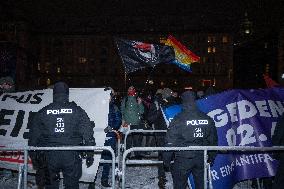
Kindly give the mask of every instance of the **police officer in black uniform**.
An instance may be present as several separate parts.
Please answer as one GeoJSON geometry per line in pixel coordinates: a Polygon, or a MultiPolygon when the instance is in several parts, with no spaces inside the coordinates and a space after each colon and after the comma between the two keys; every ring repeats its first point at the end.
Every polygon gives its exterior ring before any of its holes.
{"type": "MultiPolygon", "coordinates": [[[[59,82],[54,85],[53,94],[53,102],[40,110],[34,116],[30,130],[29,141],[29,146],[53,147],[64,146],[78,146],[83,144],[87,146],[95,146],[95,140],[93,136],[93,125],[85,111],[74,102],[69,102],[69,87],[63,82],[59,82]]],[[[40,156],[45,156],[47,163],[50,179],[50,184],[46,185],[46,189],[59,189],[59,173],[62,171],[64,179],[64,185],[66,189],[79,189],[79,180],[82,174],[82,161],[79,151],[52,151],[38,152],[36,151],[29,154],[34,157],[33,153],[40,153],[40,156]]],[[[87,167],[92,165],[93,161],[93,152],[87,151],[87,167]]]]}
{"type": "MultiPolygon", "coordinates": [[[[213,120],[203,112],[199,111],[195,103],[196,96],[193,91],[186,91],[181,95],[182,101],[182,111],[177,115],[173,119],[170,124],[166,137],[166,147],[204,146],[217,146],[217,133],[215,125],[213,120]]],[[[178,151],[176,152],[166,152],[163,154],[164,160],[164,165],[166,169],[169,169],[171,160],[174,154],[174,164],[171,170],[173,178],[174,189],[182,189],[186,188],[188,179],[189,173],[193,173],[195,188],[200,189],[204,188],[204,164],[203,151],[178,151]]],[[[209,153],[209,161],[213,162],[216,153],[209,153]]]]}

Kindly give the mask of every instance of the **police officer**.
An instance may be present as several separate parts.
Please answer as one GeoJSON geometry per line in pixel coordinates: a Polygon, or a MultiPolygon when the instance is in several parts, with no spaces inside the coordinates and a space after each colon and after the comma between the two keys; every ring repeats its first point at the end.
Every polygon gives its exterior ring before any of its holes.
{"type": "MultiPolygon", "coordinates": [[[[34,116],[30,130],[29,141],[30,146],[52,147],[61,146],[77,146],[83,144],[89,146],[95,145],[95,140],[93,136],[93,126],[86,112],[74,102],[69,102],[69,87],[63,82],[59,82],[54,85],[53,94],[53,102],[40,110],[34,116]]],[[[82,174],[82,161],[79,155],[79,151],[46,151],[40,155],[45,155],[50,178],[50,184],[46,185],[46,189],[54,189],[59,188],[59,174],[61,170],[64,178],[64,184],[66,189],[79,189],[79,180],[82,174]]],[[[93,162],[93,153],[89,152],[87,159],[87,167],[91,166],[93,162]]]]}
{"type": "MultiPolygon", "coordinates": [[[[171,122],[168,130],[166,136],[166,147],[204,146],[217,146],[217,133],[215,125],[213,120],[203,112],[199,111],[195,103],[196,96],[194,92],[190,91],[186,91],[181,95],[182,101],[182,110],[179,114],[175,116],[171,122]]],[[[184,189],[187,185],[187,181],[189,173],[193,173],[195,188],[200,189],[204,188],[204,172],[203,151],[178,151],[176,152],[165,152],[163,155],[164,159],[164,163],[165,169],[169,169],[171,159],[174,154],[174,164],[171,170],[173,178],[174,189],[184,189]]],[[[209,161],[213,162],[216,153],[209,153],[209,161]]]]}

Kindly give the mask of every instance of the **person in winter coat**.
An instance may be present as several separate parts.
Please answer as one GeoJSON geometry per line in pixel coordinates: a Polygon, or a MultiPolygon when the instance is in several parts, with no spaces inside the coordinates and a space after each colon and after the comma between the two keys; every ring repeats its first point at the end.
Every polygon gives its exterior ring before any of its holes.
{"type": "MultiPolygon", "coordinates": [[[[127,95],[122,101],[121,106],[122,122],[123,126],[125,124],[129,126],[131,130],[136,129],[143,129],[142,122],[142,116],[144,112],[144,108],[141,97],[137,97],[137,94],[135,88],[131,85],[128,89],[127,95]]],[[[143,135],[139,133],[134,133],[130,135],[129,135],[127,139],[127,149],[133,146],[134,147],[141,147],[141,142],[143,138],[143,135]]],[[[135,151],[135,155],[137,159],[141,159],[140,154],[142,153],[136,152],[135,151]]]]}
{"type": "MultiPolygon", "coordinates": [[[[119,108],[115,105],[114,98],[114,93],[113,89],[112,89],[110,101],[109,105],[108,124],[108,125],[104,130],[106,134],[105,144],[103,145],[107,146],[111,146],[111,147],[115,152],[116,148],[117,140],[119,139],[120,135],[120,133],[118,131],[121,125],[121,114],[119,108]]],[[[109,163],[105,163],[103,166],[103,168],[101,180],[101,185],[105,187],[112,187],[108,183],[109,174],[110,170],[110,165],[109,163]]],[[[111,160],[111,155],[108,151],[104,151],[102,154],[102,159],[109,160],[111,160]]]]}
{"type": "MultiPolygon", "coordinates": [[[[182,111],[174,117],[170,124],[169,128],[166,135],[166,147],[175,147],[198,146],[217,146],[218,139],[217,138],[217,131],[213,119],[208,116],[204,113],[200,111],[197,107],[195,103],[196,96],[193,91],[186,91],[181,95],[182,101],[182,111]]],[[[175,152],[164,152],[164,165],[166,169],[170,169],[170,162],[174,154],[174,163],[171,172],[172,172],[174,189],[186,189],[187,183],[189,173],[193,173],[195,188],[200,189],[204,188],[204,164],[203,151],[179,151],[175,152]]],[[[214,153],[209,153],[209,162],[213,163],[216,153],[212,152],[214,153]]]]}
{"type": "Polygon", "coordinates": [[[14,80],[9,76],[5,77],[0,78],[0,96],[3,93],[8,93],[15,92],[15,87],[14,80]]]}
{"type": "MultiPolygon", "coordinates": [[[[172,89],[166,88],[162,90],[161,89],[157,90],[155,99],[153,103],[150,106],[149,110],[147,114],[147,120],[151,123],[149,124],[154,124],[154,129],[157,130],[167,130],[167,125],[162,112],[162,109],[165,108],[178,104],[177,98],[172,95],[176,94],[171,90],[172,89]]],[[[164,168],[162,164],[158,164],[158,180],[159,178],[158,185],[160,189],[161,189],[165,188],[166,180],[165,172],[164,168]]],[[[165,133],[155,133],[156,146],[159,147],[163,147],[165,143],[165,133]]],[[[158,160],[162,161],[163,159],[162,155],[163,153],[162,152],[158,152],[158,160]]]]}
{"type": "MultiPolygon", "coordinates": [[[[86,112],[74,102],[69,102],[69,89],[66,83],[62,82],[59,82],[54,85],[53,94],[53,102],[43,108],[36,113],[32,121],[32,124],[30,128],[28,144],[30,146],[47,147],[70,146],[77,146],[82,145],[91,146],[95,146],[95,140],[93,136],[93,126],[86,112]]],[[[35,151],[29,153],[34,164],[33,160],[44,159],[47,161],[47,165],[50,178],[50,184],[46,185],[45,189],[59,189],[59,173],[62,171],[64,179],[64,185],[66,189],[79,189],[79,180],[82,174],[82,161],[79,151],[47,151],[41,152],[35,151]]],[[[94,153],[88,150],[87,155],[86,164],[88,168],[93,164],[94,158],[93,159],[94,153]]]]}

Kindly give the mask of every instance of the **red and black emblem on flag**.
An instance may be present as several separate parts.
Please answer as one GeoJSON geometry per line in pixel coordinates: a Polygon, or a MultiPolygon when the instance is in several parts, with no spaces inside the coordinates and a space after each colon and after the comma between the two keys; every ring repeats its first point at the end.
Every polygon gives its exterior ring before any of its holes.
{"type": "Polygon", "coordinates": [[[137,41],[125,40],[121,39],[117,39],[117,44],[119,52],[125,67],[125,72],[128,73],[141,69],[145,67],[152,67],[160,63],[167,63],[173,60],[174,60],[175,56],[173,48],[169,46],[164,45],[160,45],[145,43],[137,41]]]}

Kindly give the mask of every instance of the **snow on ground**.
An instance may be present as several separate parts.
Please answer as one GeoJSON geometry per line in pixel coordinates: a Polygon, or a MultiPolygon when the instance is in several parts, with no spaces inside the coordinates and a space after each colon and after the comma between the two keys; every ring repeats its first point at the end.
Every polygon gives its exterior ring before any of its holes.
{"type": "MultiPolygon", "coordinates": [[[[127,166],[126,171],[126,184],[125,182],[126,189],[158,189],[157,168],[156,166],[127,166]]],[[[0,180],[0,189],[17,189],[18,180],[18,176],[16,172],[13,178],[8,179],[6,178],[1,177],[0,180]]],[[[238,184],[233,188],[235,189],[250,189],[250,182],[244,182],[238,184]]],[[[100,185],[100,181],[102,169],[102,167],[100,167],[98,173],[98,177],[96,181],[96,189],[102,189],[106,188],[100,185]]],[[[28,178],[29,184],[28,189],[36,189],[36,185],[31,185],[30,183],[35,183],[35,177],[32,175],[28,175],[28,178]]],[[[168,182],[166,186],[166,189],[172,189],[172,179],[170,173],[167,173],[167,178],[168,182]]],[[[80,183],[80,189],[88,189],[88,183],[80,183]]],[[[116,183],[116,188],[119,188],[118,183],[116,183]]],[[[109,183],[111,183],[111,176],[109,179],[109,183]]],[[[60,189],[62,189],[62,181],[60,189]]]]}
{"type": "MultiPolygon", "coordinates": [[[[158,179],[156,178],[157,172],[157,168],[154,166],[146,166],[148,167],[142,166],[138,166],[132,167],[134,166],[128,166],[126,172],[126,185],[125,183],[126,188],[137,189],[153,189],[158,188],[158,179]]],[[[13,178],[9,178],[9,179],[2,177],[1,176],[0,183],[0,189],[17,189],[18,179],[18,175],[19,174],[15,173],[13,178]]],[[[28,188],[29,189],[36,189],[36,186],[31,184],[31,183],[35,184],[35,179],[34,175],[29,175],[28,178],[29,183],[28,188]]],[[[98,178],[97,178],[95,187],[98,188],[103,188],[100,183],[101,174],[102,170],[102,167],[100,167],[98,173],[98,178]]],[[[80,189],[88,189],[88,183],[86,183],[80,182],[80,189]]],[[[173,188],[171,187],[173,186],[169,183],[172,183],[170,174],[167,174],[168,180],[170,181],[167,185],[167,189],[173,188]]],[[[109,178],[109,183],[111,183],[111,175],[109,178]]],[[[119,188],[118,183],[116,183],[117,188],[119,188]]],[[[61,182],[61,187],[59,188],[63,188],[61,182]]]]}

